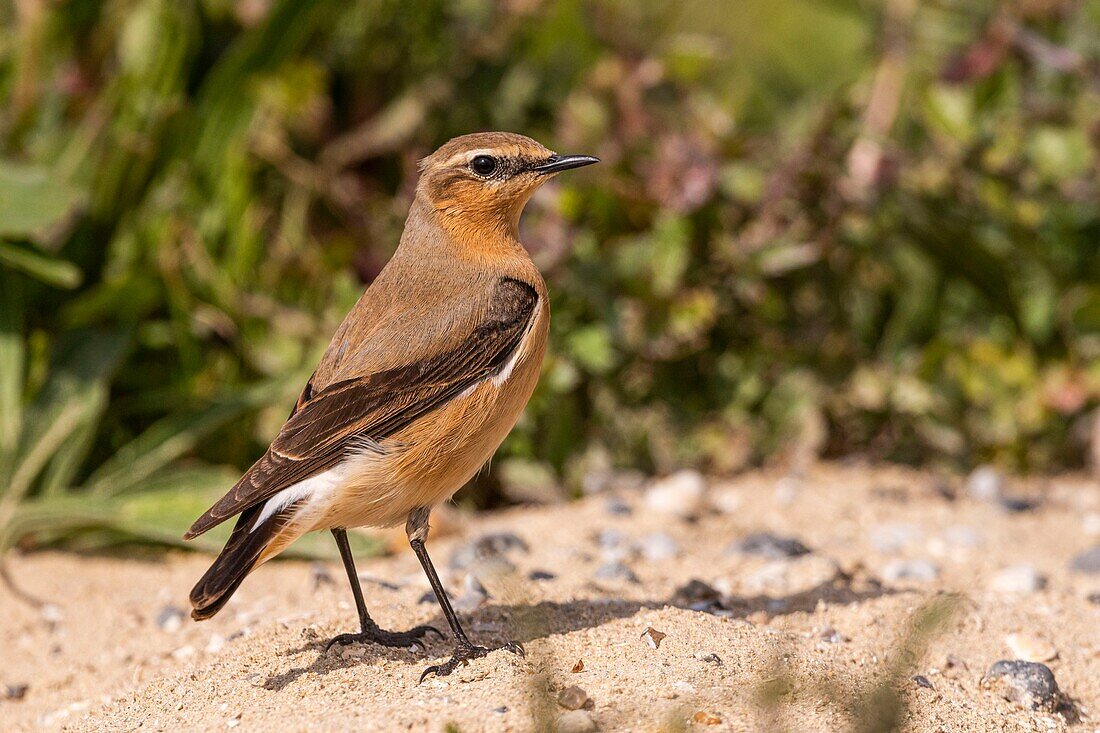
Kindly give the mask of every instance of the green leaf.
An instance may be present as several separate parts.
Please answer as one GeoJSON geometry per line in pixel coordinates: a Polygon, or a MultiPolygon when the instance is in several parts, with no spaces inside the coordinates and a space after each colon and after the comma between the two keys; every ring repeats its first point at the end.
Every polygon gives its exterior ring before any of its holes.
{"type": "Polygon", "coordinates": [[[88,491],[101,495],[117,495],[139,486],[153,474],[192,450],[203,437],[252,408],[267,403],[278,391],[282,384],[272,382],[199,409],[177,413],[160,420],[120,449],[94,472],[87,482],[88,491]]]}
{"type": "Polygon", "coordinates": [[[111,375],[121,359],[129,340],[122,334],[99,332],[76,332],[60,340],[55,350],[49,379],[26,414],[26,419],[8,488],[9,495],[19,497],[29,492],[35,479],[48,464],[56,462],[60,473],[54,476],[54,482],[72,474],[79,466],[86,444],[73,438],[74,434],[102,411],[107,399],[107,386],[111,375]]]}
{"type": "Polygon", "coordinates": [[[28,166],[0,160],[0,237],[36,238],[68,216],[79,203],[81,196],[79,190],[62,181],[58,181],[48,169],[38,166],[28,166]]]}
{"type": "Polygon", "coordinates": [[[23,303],[16,278],[0,270],[0,486],[6,485],[5,476],[12,462],[22,425],[22,395],[24,380],[25,349],[22,332],[23,303]]]}
{"type": "Polygon", "coordinates": [[[53,257],[38,251],[0,240],[0,263],[26,274],[44,283],[61,288],[72,289],[80,285],[84,276],[80,269],[73,263],[53,257]]]}

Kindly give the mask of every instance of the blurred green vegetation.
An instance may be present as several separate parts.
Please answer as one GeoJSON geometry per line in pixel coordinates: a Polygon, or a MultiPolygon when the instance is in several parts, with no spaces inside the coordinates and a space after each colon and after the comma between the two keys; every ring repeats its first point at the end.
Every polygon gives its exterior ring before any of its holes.
{"type": "Polygon", "coordinates": [[[537,396],[481,488],[482,501],[495,496],[497,476],[558,476],[576,487],[581,476],[619,465],[661,472],[686,463],[725,473],[756,463],[852,454],[963,467],[985,460],[1023,471],[1081,466],[1100,393],[1100,3],[1092,1],[818,0],[663,3],[619,0],[354,0],[17,0],[0,6],[0,544],[106,530],[167,541],[263,449],[276,430],[334,328],[398,242],[419,158],[453,135],[487,128],[524,132],[561,151],[597,154],[605,164],[561,179],[530,204],[522,235],[552,284],[553,344],[537,396]]]}

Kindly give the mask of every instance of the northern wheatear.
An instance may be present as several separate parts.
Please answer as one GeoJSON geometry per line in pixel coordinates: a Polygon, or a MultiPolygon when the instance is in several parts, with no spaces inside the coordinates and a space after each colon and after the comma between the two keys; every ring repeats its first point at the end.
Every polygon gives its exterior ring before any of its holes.
{"type": "MultiPolygon", "coordinates": [[[[193,619],[213,617],[226,603],[248,573],[309,531],[331,529],[349,578],[361,624],[360,633],[338,635],[329,644],[371,641],[388,646],[412,646],[434,627],[423,626],[395,633],[378,628],[367,612],[346,534],[347,527],[386,527],[405,522],[407,535],[455,637],[453,658],[424,672],[445,676],[467,660],[486,655],[491,650],[470,643],[425,549],[430,509],[451,497],[491,456],[518,419],[537,382],[548,334],[549,306],[545,282],[517,237],[520,212],[534,191],[557,172],[599,162],[592,156],[556,154],[528,137],[494,131],[455,138],[422,161],[415,196],[398,249],[337,330],[322,359],[272,445],[227,494],[195,522],[184,537],[193,538],[235,515],[240,515],[225,548],[190,593],[193,619]]],[[[514,641],[502,647],[522,654],[514,641]]]]}

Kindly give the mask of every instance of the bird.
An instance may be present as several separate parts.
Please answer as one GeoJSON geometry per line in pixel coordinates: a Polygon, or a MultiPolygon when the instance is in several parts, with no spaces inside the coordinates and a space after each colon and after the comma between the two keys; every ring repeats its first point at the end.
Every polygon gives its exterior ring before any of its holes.
{"type": "MultiPolygon", "coordinates": [[[[453,653],[446,662],[426,668],[420,678],[446,676],[460,666],[496,650],[474,644],[464,630],[425,547],[432,508],[450,499],[492,456],[519,418],[537,384],[549,333],[549,295],[545,281],[518,237],[520,215],[535,190],[560,172],[600,162],[591,155],[560,155],[525,135],[485,131],[453,138],[420,162],[417,185],[398,247],[337,329],[287,419],[266,451],[229,491],[194,522],[183,538],[192,539],[235,516],[237,520],[224,548],[190,593],[192,619],[208,619],[222,609],[249,573],[310,531],[330,530],[350,582],[361,630],[336,636],[327,645],[371,642],[389,647],[423,647],[423,637],[439,629],[424,625],[400,632],[381,629],[368,613],[347,536],[347,528],[405,526],[408,541],[425,573],[453,636],[453,653]]],[[[519,643],[509,642],[497,648],[524,655],[519,643]]]]}

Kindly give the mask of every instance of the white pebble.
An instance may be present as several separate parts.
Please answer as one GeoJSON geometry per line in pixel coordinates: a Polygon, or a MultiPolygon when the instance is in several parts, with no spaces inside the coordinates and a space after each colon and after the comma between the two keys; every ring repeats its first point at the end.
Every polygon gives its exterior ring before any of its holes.
{"type": "Polygon", "coordinates": [[[693,470],[682,470],[656,482],[647,490],[644,501],[646,508],[652,511],[684,518],[696,515],[701,508],[705,491],[705,482],[701,474],[693,470]]]}
{"type": "Polygon", "coordinates": [[[586,711],[582,710],[576,710],[564,713],[558,717],[555,726],[556,733],[593,733],[598,730],[596,725],[586,711]]]}
{"type": "Polygon", "coordinates": [[[1058,652],[1054,645],[1044,639],[1020,633],[1012,633],[1005,638],[1005,644],[1017,658],[1029,662],[1041,663],[1053,660],[1058,656],[1058,652]]]}
{"type": "Polygon", "coordinates": [[[1083,529],[1086,534],[1093,537],[1100,536],[1100,512],[1090,512],[1083,517],[1083,529]]]}
{"type": "Polygon", "coordinates": [[[893,583],[902,581],[931,582],[937,579],[939,575],[939,570],[931,561],[919,559],[911,560],[898,560],[890,561],[882,570],[883,580],[893,583]]]}
{"type": "Polygon", "coordinates": [[[968,477],[966,483],[966,489],[969,496],[974,499],[984,501],[996,501],[1003,494],[1003,478],[998,470],[990,466],[981,466],[973,471],[968,477]]]}
{"type": "Polygon", "coordinates": [[[1046,585],[1046,578],[1037,569],[1030,565],[1023,564],[1006,567],[997,572],[992,581],[992,588],[998,592],[1023,594],[1036,592],[1043,589],[1046,585]]]}

